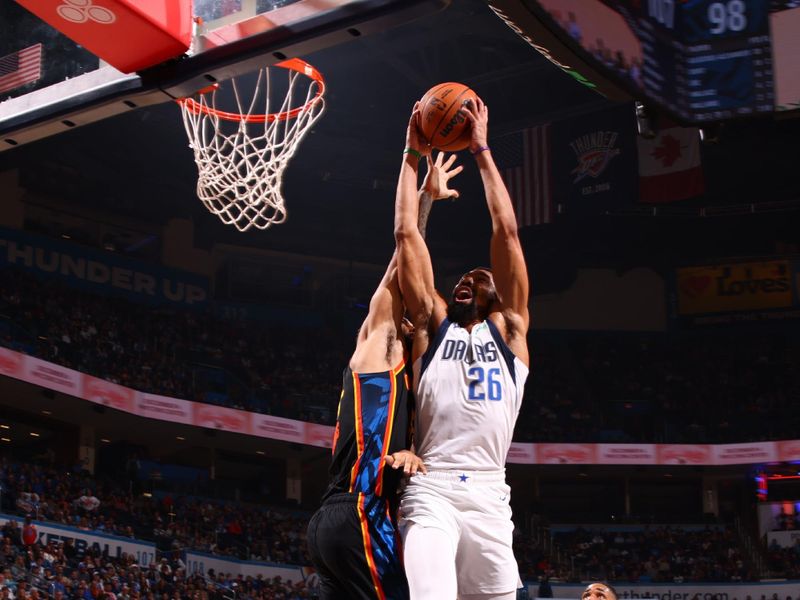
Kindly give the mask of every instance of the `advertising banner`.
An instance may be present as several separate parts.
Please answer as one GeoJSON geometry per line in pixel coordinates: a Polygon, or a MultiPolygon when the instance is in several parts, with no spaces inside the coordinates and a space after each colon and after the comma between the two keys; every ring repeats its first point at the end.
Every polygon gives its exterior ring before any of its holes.
{"type": "MultiPolygon", "coordinates": [[[[4,348],[0,348],[0,375],[4,375],[135,415],[179,424],[190,425],[331,449],[334,427],[234,409],[220,406],[144,393],[4,348]]],[[[506,461],[512,464],[595,464],[618,465],[710,465],[755,464],[770,462],[800,460],[800,439],[782,441],[715,445],[703,444],[617,444],[567,443],[512,443],[506,461]]]]}
{"type": "Polygon", "coordinates": [[[774,462],[778,460],[777,456],[778,454],[775,442],[755,442],[753,443],[729,444],[714,446],[714,464],[718,465],[737,464],[750,464],[768,462],[774,462]]]}
{"type": "Polygon", "coordinates": [[[598,462],[601,464],[654,464],[656,461],[656,449],[654,444],[598,444],[598,462]]]}
{"type": "Polygon", "coordinates": [[[517,464],[536,464],[536,444],[512,443],[507,458],[507,462],[517,464]]]}
{"type": "Polygon", "coordinates": [[[24,356],[24,380],[39,386],[66,394],[78,397],[84,397],[81,391],[81,377],[79,372],[29,356],[24,356]]]}
{"type": "Polygon", "coordinates": [[[332,448],[334,430],[333,426],[324,425],[313,423],[306,423],[305,434],[306,435],[305,444],[325,448],[332,448]]]}
{"type": "Polygon", "coordinates": [[[711,445],[705,444],[661,444],[657,446],[657,463],[667,465],[714,465],[714,457],[711,445]]]}
{"type": "Polygon", "coordinates": [[[790,262],[785,260],[776,261],[737,263],[712,266],[685,267],[677,269],[677,307],[679,315],[689,315],[788,308],[792,307],[793,301],[790,262]]]}
{"type": "Polygon", "coordinates": [[[24,361],[25,355],[2,347],[0,347],[0,374],[19,379],[24,379],[24,361]]]}
{"type": "Polygon", "coordinates": [[[90,290],[94,293],[124,297],[133,301],[154,304],[173,304],[201,306],[208,302],[210,286],[208,278],[186,271],[181,271],[147,263],[116,254],[46,237],[0,227],[0,266],[24,269],[41,278],[59,279],[72,286],[90,290]]]}
{"type": "Polygon", "coordinates": [[[251,433],[250,422],[252,414],[241,410],[232,409],[219,406],[194,402],[193,404],[194,422],[196,426],[222,430],[237,433],[247,434],[251,433]]]}
{"type": "MultiPolygon", "coordinates": [[[[781,581],[779,582],[741,583],[698,583],[676,584],[672,583],[656,584],[638,584],[614,583],[619,600],[628,599],[646,598],[654,600],[742,600],[748,597],[755,598],[772,598],[775,593],[777,598],[796,597],[799,585],[799,581],[781,581]]],[[[578,599],[586,584],[573,584],[551,583],[555,598],[578,599]]],[[[539,585],[530,582],[528,586],[530,597],[535,598],[539,585]]]]}
{"type": "Polygon", "coordinates": [[[252,414],[252,433],[260,437],[275,439],[303,444],[306,440],[305,431],[305,423],[303,422],[275,416],[259,414],[252,414]]]}
{"type": "Polygon", "coordinates": [[[169,397],[139,392],[137,395],[136,414],[144,417],[191,425],[194,424],[193,402],[169,397]]]}
{"type": "MultiPolygon", "coordinates": [[[[139,566],[146,566],[156,562],[156,548],[154,543],[129,538],[107,535],[62,525],[33,521],[38,534],[38,541],[45,545],[52,540],[59,541],[74,540],[75,547],[80,557],[89,549],[105,552],[112,557],[118,558],[125,554],[134,556],[139,566]]],[[[15,516],[0,514],[0,526],[4,525],[9,521],[16,521],[20,528],[24,523],[24,519],[15,516]]]]}
{"type": "Polygon", "coordinates": [[[187,551],[183,554],[188,575],[197,573],[206,575],[209,569],[213,569],[215,573],[222,573],[234,576],[239,575],[256,577],[260,574],[267,579],[271,579],[277,576],[281,577],[283,581],[289,581],[296,582],[305,580],[303,570],[300,566],[283,565],[254,561],[243,561],[192,551],[187,551]]]}
{"type": "Polygon", "coordinates": [[[776,443],[778,455],[778,460],[783,461],[800,461],[800,440],[786,440],[774,442],[776,443]]]}
{"type": "Polygon", "coordinates": [[[597,464],[597,448],[595,444],[573,444],[545,443],[543,444],[536,444],[536,455],[538,464],[597,464]]]}
{"type": "Polygon", "coordinates": [[[136,413],[136,391],[121,385],[81,373],[83,392],[83,398],[92,402],[130,413],[136,413]]]}

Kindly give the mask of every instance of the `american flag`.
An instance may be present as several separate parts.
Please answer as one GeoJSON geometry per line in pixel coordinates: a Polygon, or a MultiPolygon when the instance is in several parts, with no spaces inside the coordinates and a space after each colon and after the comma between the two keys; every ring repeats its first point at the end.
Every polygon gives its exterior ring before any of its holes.
{"type": "Polygon", "coordinates": [[[492,153],[513,202],[519,228],[534,225],[550,223],[554,220],[554,213],[550,153],[550,124],[545,124],[510,134],[494,140],[492,144],[492,153]]]}
{"type": "Polygon", "coordinates": [[[0,93],[5,92],[35,81],[41,77],[42,43],[39,43],[0,58],[0,93]]]}

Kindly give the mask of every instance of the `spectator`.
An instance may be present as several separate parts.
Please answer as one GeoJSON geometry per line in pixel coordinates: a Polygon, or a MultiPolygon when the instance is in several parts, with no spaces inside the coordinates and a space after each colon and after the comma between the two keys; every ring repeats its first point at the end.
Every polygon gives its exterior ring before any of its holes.
{"type": "Polygon", "coordinates": [[[24,545],[27,546],[31,546],[36,543],[38,536],[36,528],[32,521],[31,516],[26,516],[23,525],[21,538],[24,545]]]}
{"type": "MultiPolygon", "coordinates": [[[[792,400],[800,389],[800,371],[793,368],[800,356],[800,345],[790,328],[779,334],[746,331],[732,335],[706,332],[629,335],[531,334],[533,376],[527,386],[515,442],[594,442],[721,443],[794,438],[800,427],[800,417],[793,409],[792,400]]],[[[137,390],[327,424],[333,424],[340,383],[333,366],[347,360],[351,332],[317,327],[294,331],[192,311],[151,308],[75,290],[54,281],[44,282],[9,267],[0,274],[0,344],[137,390]]],[[[48,499],[32,488],[29,496],[18,498],[32,515],[48,499]]],[[[135,468],[136,457],[132,457],[128,470],[135,468]]]]}

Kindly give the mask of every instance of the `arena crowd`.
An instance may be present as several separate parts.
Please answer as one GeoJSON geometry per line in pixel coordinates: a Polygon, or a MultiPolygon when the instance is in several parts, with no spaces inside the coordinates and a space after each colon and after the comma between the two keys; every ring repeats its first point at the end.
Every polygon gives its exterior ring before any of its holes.
{"type": "MultiPolygon", "coordinates": [[[[15,269],[0,270],[0,345],[142,391],[319,423],[334,424],[342,371],[352,351],[356,331],[342,330],[341,326],[278,327],[250,320],[221,318],[210,311],[152,307],[78,291],[54,281],[43,282],[15,269]]],[[[663,334],[532,333],[529,340],[535,377],[530,378],[515,436],[515,441],[705,443],[743,442],[770,439],[793,439],[800,428],[800,417],[792,408],[792,400],[800,390],[800,371],[793,368],[800,357],[800,337],[788,326],[777,332],[691,332],[663,334]]]]}

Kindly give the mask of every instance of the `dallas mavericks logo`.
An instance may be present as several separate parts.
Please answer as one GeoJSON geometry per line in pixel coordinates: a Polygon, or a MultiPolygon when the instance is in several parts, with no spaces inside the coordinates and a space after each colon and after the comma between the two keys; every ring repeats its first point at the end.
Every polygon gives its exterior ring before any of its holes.
{"type": "Polygon", "coordinates": [[[576,176],[573,183],[577,183],[586,177],[596,178],[604,172],[612,159],[620,153],[620,149],[615,147],[619,134],[615,131],[596,131],[576,138],[569,144],[577,158],[578,164],[570,173],[576,176]]]}

